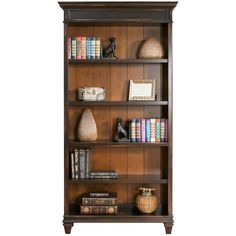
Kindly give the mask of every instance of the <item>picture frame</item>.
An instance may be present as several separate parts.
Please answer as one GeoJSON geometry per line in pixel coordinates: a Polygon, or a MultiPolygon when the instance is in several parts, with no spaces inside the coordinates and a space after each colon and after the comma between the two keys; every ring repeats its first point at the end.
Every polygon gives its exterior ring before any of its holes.
{"type": "Polygon", "coordinates": [[[144,100],[151,101],[155,101],[155,90],[156,80],[152,79],[148,79],[150,80],[130,80],[129,89],[129,101],[146,101],[144,100]]]}

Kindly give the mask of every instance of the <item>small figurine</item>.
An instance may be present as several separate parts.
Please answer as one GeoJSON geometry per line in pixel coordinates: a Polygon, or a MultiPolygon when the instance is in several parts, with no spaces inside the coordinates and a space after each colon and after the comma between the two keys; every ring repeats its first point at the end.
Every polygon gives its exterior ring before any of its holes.
{"type": "Polygon", "coordinates": [[[116,51],[116,38],[113,37],[109,39],[110,43],[108,47],[104,49],[103,50],[103,57],[106,58],[110,55],[112,55],[112,58],[117,59],[118,59],[116,56],[115,49],[116,51]]]}
{"type": "Polygon", "coordinates": [[[127,138],[128,134],[127,136],[127,132],[122,126],[122,120],[121,118],[117,118],[116,120],[117,128],[117,132],[114,139],[117,142],[129,142],[129,139],[127,138]]]}

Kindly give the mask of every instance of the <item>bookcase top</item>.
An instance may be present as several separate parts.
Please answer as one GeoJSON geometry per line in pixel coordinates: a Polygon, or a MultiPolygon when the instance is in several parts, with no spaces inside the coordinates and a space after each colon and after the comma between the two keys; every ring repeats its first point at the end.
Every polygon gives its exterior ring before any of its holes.
{"type": "Polygon", "coordinates": [[[160,1],[154,2],[122,2],[116,1],[114,2],[58,2],[62,9],[80,9],[85,8],[89,9],[96,8],[109,8],[113,9],[118,8],[120,9],[125,8],[144,8],[148,9],[149,8],[159,10],[173,10],[176,6],[178,2],[174,1],[175,2],[164,2],[160,1]]]}

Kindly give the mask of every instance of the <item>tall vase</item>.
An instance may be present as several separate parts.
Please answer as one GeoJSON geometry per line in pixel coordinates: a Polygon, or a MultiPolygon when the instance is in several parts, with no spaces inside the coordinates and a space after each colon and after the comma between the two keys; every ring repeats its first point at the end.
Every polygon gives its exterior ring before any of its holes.
{"type": "Polygon", "coordinates": [[[78,137],[79,141],[94,141],[96,140],[98,135],[97,132],[96,122],[95,121],[92,113],[90,109],[85,109],[82,115],[79,123],[78,132],[78,137]]]}

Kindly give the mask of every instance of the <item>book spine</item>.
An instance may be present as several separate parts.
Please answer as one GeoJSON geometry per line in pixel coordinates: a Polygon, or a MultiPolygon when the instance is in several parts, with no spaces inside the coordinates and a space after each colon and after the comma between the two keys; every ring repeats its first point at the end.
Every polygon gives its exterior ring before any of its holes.
{"type": "Polygon", "coordinates": [[[91,39],[91,59],[95,59],[96,51],[96,39],[97,38],[93,37],[91,39]]]}
{"type": "Polygon", "coordinates": [[[80,149],[79,152],[79,160],[80,174],[80,178],[84,179],[85,177],[85,151],[84,149],[80,149]]]}
{"type": "Polygon", "coordinates": [[[79,177],[79,153],[77,149],[75,149],[74,152],[74,161],[75,175],[75,179],[78,179],[79,177]]]}
{"type": "Polygon", "coordinates": [[[160,120],[158,117],[156,120],[156,134],[155,141],[156,143],[160,143],[160,120]]]}
{"type": "Polygon", "coordinates": [[[160,140],[161,142],[165,142],[165,119],[161,119],[160,124],[160,140]]]}
{"type": "Polygon", "coordinates": [[[71,37],[71,59],[74,59],[75,61],[76,57],[76,37],[71,37]]]}
{"type": "Polygon", "coordinates": [[[91,162],[91,151],[90,149],[86,149],[85,152],[85,178],[89,178],[90,176],[91,162]]]}
{"type": "Polygon", "coordinates": [[[130,134],[131,142],[136,142],[136,119],[132,119],[131,122],[131,127],[130,134]]]}
{"type": "Polygon", "coordinates": [[[71,59],[71,37],[69,37],[68,40],[67,48],[68,52],[68,59],[71,59]]]}
{"type": "Polygon", "coordinates": [[[100,59],[101,57],[101,39],[100,38],[96,38],[95,45],[95,57],[96,59],[100,59]]]}
{"type": "Polygon", "coordinates": [[[74,153],[71,153],[71,175],[72,179],[75,179],[75,171],[74,158],[74,153]]]}
{"type": "Polygon", "coordinates": [[[82,42],[81,37],[76,37],[76,59],[81,59],[82,55],[82,42]]]}
{"type": "Polygon", "coordinates": [[[91,59],[91,40],[88,36],[86,39],[86,59],[91,59]]]}
{"type": "Polygon", "coordinates": [[[155,119],[150,119],[150,141],[151,143],[155,143],[155,131],[156,133],[155,126],[155,119]]]}
{"type": "Polygon", "coordinates": [[[150,119],[148,119],[150,118],[146,119],[146,142],[150,142],[151,140],[151,135],[150,128],[151,124],[150,123],[150,119]]]}
{"type": "Polygon", "coordinates": [[[117,206],[80,206],[80,213],[83,214],[93,214],[98,215],[103,214],[112,215],[117,214],[117,206]]]}
{"type": "Polygon", "coordinates": [[[93,175],[89,177],[92,179],[116,179],[119,177],[116,175],[117,176],[113,175],[115,176],[109,175],[93,175]]]}
{"type": "Polygon", "coordinates": [[[145,125],[146,121],[145,119],[141,119],[141,142],[145,143],[146,141],[146,123],[145,125]]]}
{"type": "Polygon", "coordinates": [[[88,205],[94,206],[98,205],[103,206],[108,206],[117,205],[118,203],[118,202],[117,198],[89,198],[85,197],[83,198],[82,199],[82,205],[85,206],[90,206],[88,205]]]}
{"type": "Polygon", "coordinates": [[[135,132],[136,130],[136,142],[141,142],[141,119],[136,119],[135,130],[136,128],[135,132]]]}
{"type": "Polygon", "coordinates": [[[81,59],[86,59],[86,37],[83,37],[81,38],[82,42],[82,46],[81,55],[81,59]]]}
{"type": "Polygon", "coordinates": [[[168,142],[168,119],[165,119],[165,142],[168,142]]]}

